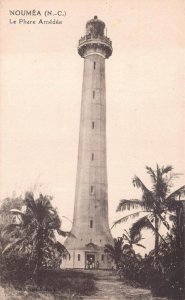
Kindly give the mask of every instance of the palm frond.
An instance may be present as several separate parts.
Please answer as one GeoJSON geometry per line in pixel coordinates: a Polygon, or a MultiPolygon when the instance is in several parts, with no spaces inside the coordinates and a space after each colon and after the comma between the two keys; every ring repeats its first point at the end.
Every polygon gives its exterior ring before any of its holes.
{"type": "Polygon", "coordinates": [[[154,171],[151,167],[146,166],[147,172],[151,177],[153,182],[154,183],[155,183],[157,178],[156,179],[156,175],[154,171]]]}
{"type": "Polygon", "coordinates": [[[37,215],[37,208],[36,203],[33,196],[33,193],[29,192],[26,192],[25,195],[25,200],[28,211],[29,209],[36,217],[37,215]]]}
{"type": "Polygon", "coordinates": [[[62,229],[57,229],[57,233],[62,236],[65,237],[70,237],[68,236],[72,237],[76,237],[70,232],[61,230],[62,229]]]}
{"type": "MultiPolygon", "coordinates": [[[[153,224],[152,225],[152,220],[149,220],[149,217],[148,220],[150,223],[151,228],[154,233],[158,232],[156,233],[160,236],[161,240],[165,243],[164,244],[168,246],[165,240],[162,235],[161,235],[159,231],[156,231],[156,230],[153,224]]],[[[154,216],[151,217],[154,218],[154,216]]]]}
{"type": "Polygon", "coordinates": [[[134,240],[136,236],[140,235],[142,229],[151,229],[153,232],[153,227],[151,226],[151,222],[149,221],[147,216],[145,216],[141,218],[135,222],[132,226],[130,230],[130,235],[132,239],[133,240],[134,240]]]}
{"type": "Polygon", "coordinates": [[[130,237],[131,242],[132,244],[136,244],[139,243],[140,240],[145,238],[142,238],[140,232],[139,234],[133,237],[130,237]]]}
{"type": "Polygon", "coordinates": [[[138,243],[134,245],[144,248],[145,249],[147,248],[143,245],[139,243],[138,243]]]}
{"type": "Polygon", "coordinates": [[[71,223],[73,223],[69,218],[65,216],[61,216],[61,218],[65,218],[66,219],[71,223]]]}
{"type": "Polygon", "coordinates": [[[172,171],[173,167],[171,165],[167,165],[169,166],[163,167],[161,169],[161,173],[162,175],[167,173],[171,171],[172,171]]]}
{"type": "Polygon", "coordinates": [[[166,222],[166,218],[163,217],[162,214],[158,213],[157,215],[162,222],[165,227],[166,227],[169,231],[170,227],[167,221],[166,222]]]}
{"type": "Polygon", "coordinates": [[[131,207],[133,209],[139,207],[137,206],[144,207],[144,205],[143,201],[142,201],[138,199],[134,199],[126,200],[128,199],[124,199],[120,200],[120,201],[116,210],[116,212],[127,210],[130,210],[131,207]]]}
{"type": "Polygon", "coordinates": [[[166,201],[173,199],[176,200],[180,200],[181,198],[181,197],[185,196],[185,185],[181,187],[169,195],[166,199],[166,201]]]}
{"type": "Polygon", "coordinates": [[[141,212],[144,212],[142,211],[138,211],[140,212],[133,213],[129,215],[125,216],[114,222],[111,228],[111,229],[115,226],[117,225],[125,222],[128,221],[129,218],[133,218],[138,217],[141,212]]]}
{"type": "Polygon", "coordinates": [[[5,248],[3,249],[2,254],[4,254],[9,250],[13,248],[22,242],[23,242],[24,238],[18,238],[13,241],[12,242],[12,243],[7,244],[5,248]]]}
{"type": "Polygon", "coordinates": [[[104,251],[106,253],[113,253],[114,249],[114,247],[113,246],[109,244],[105,244],[104,251]]]}
{"type": "Polygon", "coordinates": [[[122,236],[124,240],[128,241],[129,243],[130,241],[129,237],[125,234],[122,235],[122,236]]]}
{"type": "Polygon", "coordinates": [[[25,213],[20,210],[16,209],[11,209],[10,212],[16,215],[16,214],[25,215],[25,213]]]}
{"type": "Polygon", "coordinates": [[[124,244],[123,247],[123,251],[127,250],[132,251],[134,251],[130,245],[128,244],[124,244]]]}
{"type": "Polygon", "coordinates": [[[114,238],[114,246],[109,244],[106,244],[104,248],[104,252],[109,254],[115,262],[117,264],[120,260],[122,255],[123,247],[123,238],[121,237],[117,237],[119,238],[114,238]]]}
{"type": "Polygon", "coordinates": [[[141,188],[142,191],[145,192],[150,192],[140,179],[139,177],[135,176],[134,177],[132,181],[134,186],[134,187],[141,188]]]}
{"type": "Polygon", "coordinates": [[[64,255],[69,254],[68,250],[66,249],[64,245],[57,241],[55,245],[58,251],[64,254],[64,255]]]}
{"type": "Polygon", "coordinates": [[[140,179],[139,177],[135,176],[134,175],[133,182],[132,180],[134,187],[136,187],[141,189],[143,193],[142,194],[142,200],[147,210],[148,209],[150,208],[153,207],[154,201],[155,203],[152,192],[146,187],[140,179]]]}
{"type": "Polygon", "coordinates": [[[126,229],[123,230],[127,233],[124,235],[127,235],[127,237],[130,237],[130,235],[126,229]]]}

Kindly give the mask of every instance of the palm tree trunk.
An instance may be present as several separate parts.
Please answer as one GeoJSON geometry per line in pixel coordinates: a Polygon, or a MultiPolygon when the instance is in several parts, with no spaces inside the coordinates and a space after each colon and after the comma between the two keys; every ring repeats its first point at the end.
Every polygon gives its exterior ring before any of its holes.
{"type": "Polygon", "coordinates": [[[34,270],[34,274],[36,277],[39,270],[40,270],[41,262],[40,246],[40,243],[38,243],[36,251],[36,262],[34,270]]]}
{"type": "Polygon", "coordinates": [[[41,228],[39,228],[37,234],[37,238],[36,253],[36,263],[34,272],[35,276],[39,271],[41,269],[42,263],[42,258],[43,252],[42,254],[43,242],[43,233],[41,228]]]}
{"type": "Polygon", "coordinates": [[[159,267],[158,266],[158,262],[159,250],[159,220],[157,216],[155,216],[155,249],[154,264],[155,268],[159,267]]]}

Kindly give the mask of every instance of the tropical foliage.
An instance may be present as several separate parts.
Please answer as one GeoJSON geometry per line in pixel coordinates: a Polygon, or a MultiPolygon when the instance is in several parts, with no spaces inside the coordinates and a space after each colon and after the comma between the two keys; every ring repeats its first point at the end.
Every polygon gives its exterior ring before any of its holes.
{"type": "Polygon", "coordinates": [[[105,247],[104,251],[109,254],[109,255],[113,260],[117,269],[120,269],[123,262],[124,260],[127,264],[127,256],[130,257],[140,257],[140,255],[136,255],[134,250],[133,247],[134,245],[140,247],[144,248],[146,247],[141,244],[138,242],[142,239],[141,238],[140,236],[134,237],[134,239],[131,238],[130,233],[128,233],[125,229],[125,233],[123,233],[122,237],[114,238],[114,245],[106,244],[105,247]]]}
{"type": "Polygon", "coordinates": [[[0,207],[0,264],[1,284],[5,289],[7,299],[28,299],[73,299],[81,299],[81,294],[90,294],[95,291],[95,285],[93,275],[71,270],[63,270],[59,269],[63,255],[66,251],[63,245],[57,241],[56,236],[59,235],[65,236],[70,234],[61,230],[61,222],[57,212],[52,205],[51,197],[40,195],[36,198],[30,193],[26,193],[25,197],[14,197],[4,199],[0,207]]]}
{"type": "Polygon", "coordinates": [[[20,209],[15,208],[11,208],[9,212],[13,217],[10,223],[5,225],[1,232],[1,247],[2,251],[1,256],[11,266],[13,261],[12,257],[17,256],[16,262],[23,262],[29,270],[35,274],[42,269],[50,268],[54,269],[59,268],[62,259],[62,255],[67,251],[63,245],[58,241],[56,239],[56,233],[65,237],[68,233],[61,230],[61,222],[57,212],[53,207],[51,203],[51,197],[41,195],[35,200],[32,193],[26,193],[24,200],[21,200],[23,205],[20,205],[20,209]]]}
{"type": "Polygon", "coordinates": [[[140,210],[136,212],[132,213],[127,216],[124,216],[115,222],[114,225],[124,222],[128,220],[128,218],[138,217],[141,213],[145,213],[145,216],[139,218],[133,225],[131,229],[131,234],[132,238],[139,235],[142,229],[149,229],[153,231],[155,236],[155,255],[156,265],[158,260],[159,248],[159,243],[160,239],[165,242],[159,231],[160,224],[163,224],[168,231],[170,228],[169,221],[169,217],[172,212],[176,212],[178,206],[177,201],[181,199],[181,197],[185,195],[185,186],[180,187],[179,189],[170,194],[171,182],[178,174],[168,173],[172,171],[172,166],[161,167],[161,169],[157,164],[156,171],[147,166],[146,169],[149,175],[152,182],[152,186],[151,189],[148,189],[138,176],[133,177],[133,185],[138,188],[142,190],[142,195],[141,199],[125,199],[121,200],[117,208],[117,211],[123,211],[138,208],[140,208],[140,210]]]}
{"type": "Polygon", "coordinates": [[[132,252],[135,254],[135,251],[133,250],[133,246],[136,246],[144,248],[146,247],[140,243],[139,243],[141,239],[143,239],[140,234],[135,235],[131,235],[131,231],[130,230],[129,234],[127,230],[124,230],[125,233],[123,233],[123,238],[124,244],[123,249],[123,253],[132,252]]]}
{"type": "Polygon", "coordinates": [[[109,254],[110,258],[111,257],[115,264],[115,265],[117,269],[119,265],[123,254],[123,237],[117,237],[119,238],[114,238],[114,245],[108,244],[105,245],[105,247],[104,252],[108,254],[109,254]]]}
{"type": "Polygon", "coordinates": [[[159,296],[164,296],[170,299],[184,299],[184,252],[183,211],[182,198],[185,194],[185,185],[170,194],[171,182],[178,174],[169,173],[173,170],[171,166],[161,167],[157,166],[156,170],[146,167],[147,172],[152,180],[152,188],[148,189],[140,179],[136,176],[133,178],[133,185],[142,190],[142,199],[121,200],[116,211],[126,211],[137,208],[138,210],[123,217],[116,221],[113,225],[119,224],[126,221],[130,218],[138,217],[143,213],[145,214],[135,221],[131,226],[129,233],[123,235],[124,237],[123,242],[127,241],[129,251],[124,252],[118,265],[122,273],[127,279],[135,281],[145,287],[152,289],[154,295],[159,296]],[[151,229],[155,236],[155,246],[153,250],[143,258],[135,254],[132,246],[134,241],[138,243],[141,238],[141,231],[144,229],[151,229]],[[160,233],[160,226],[162,223],[167,230],[165,235],[160,233]]]}

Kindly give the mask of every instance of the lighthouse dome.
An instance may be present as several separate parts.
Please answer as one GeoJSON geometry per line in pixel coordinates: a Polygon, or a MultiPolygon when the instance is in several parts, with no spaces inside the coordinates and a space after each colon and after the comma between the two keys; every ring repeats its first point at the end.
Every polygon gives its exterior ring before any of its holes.
{"type": "Polygon", "coordinates": [[[94,37],[100,36],[104,36],[104,32],[105,24],[103,21],[99,20],[97,16],[94,16],[94,18],[88,21],[86,25],[86,35],[90,35],[89,34],[94,37]]]}

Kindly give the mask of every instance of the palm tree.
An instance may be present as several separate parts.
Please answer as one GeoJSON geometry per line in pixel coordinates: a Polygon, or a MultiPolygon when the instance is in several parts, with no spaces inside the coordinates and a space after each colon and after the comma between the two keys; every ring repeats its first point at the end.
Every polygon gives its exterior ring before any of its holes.
{"type": "Polygon", "coordinates": [[[112,258],[115,263],[116,267],[118,268],[120,262],[122,257],[123,251],[123,237],[117,237],[119,238],[114,238],[114,245],[106,244],[105,247],[104,252],[108,254],[112,258]]]}
{"type": "Polygon", "coordinates": [[[171,181],[178,175],[176,174],[167,175],[173,169],[172,166],[161,167],[161,169],[157,164],[156,171],[146,165],[147,174],[149,174],[152,182],[152,188],[149,190],[140,179],[139,177],[135,176],[133,179],[133,185],[138,188],[142,189],[142,197],[140,200],[136,199],[125,199],[121,200],[117,208],[117,211],[122,211],[127,210],[134,209],[139,207],[141,209],[138,212],[132,213],[127,216],[124,216],[115,222],[113,226],[126,221],[130,218],[138,217],[141,213],[145,212],[147,214],[135,222],[132,227],[130,233],[132,237],[136,236],[145,228],[150,229],[154,232],[155,236],[155,260],[157,264],[159,248],[159,236],[165,242],[159,232],[159,228],[161,223],[169,230],[169,224],[167,221],[167,214],[172,211],[176,209],[177,200],[180,200],[181,197],[185,195],[185,186],[180,187],[179,189],[170,194],[171,181]]]}
{"type": "Polygon", "coordinates": [[[132,235],[129,231],[129,234],[126,229],[125,231],[124,229],[125,233],[123,233],[123,243],[124,241],[123,249],[123,253],[129,253],[135,256],[136,256],[135,252],[133,248],[134,245],[140,247],[144,248],[145,250],[145,246],[139,243],[140,240],[143,239],[140,234],[140,233],[136,235],[132,235]]]}
{"type": "Polygon", "coordinates": [[[12,250],[12,249],[25,254],[29,258],[30,262],[35,264],[34,273],[35,273],[43,267],[48,265],[53,260],[55,260],[57,252],[62,253],[67,252],[64,246],[56,240],[55,233],[56,232],[62,236],[66,236],[70,233],[60,230],[61,222],[57,213],[56,209],[53,208],[51,204],[51,197],[47,196],[40,195],[38,199],[34,199],[33,194],[31,193],[26,193],[25,198],[25,211],[16,209],[11,209],[10,212],[20,218],[15,222],[7,226],[4,230],[5,234],[9,234],[9,240],[3,251],[3,254],[7,252],[12,250]]]}

